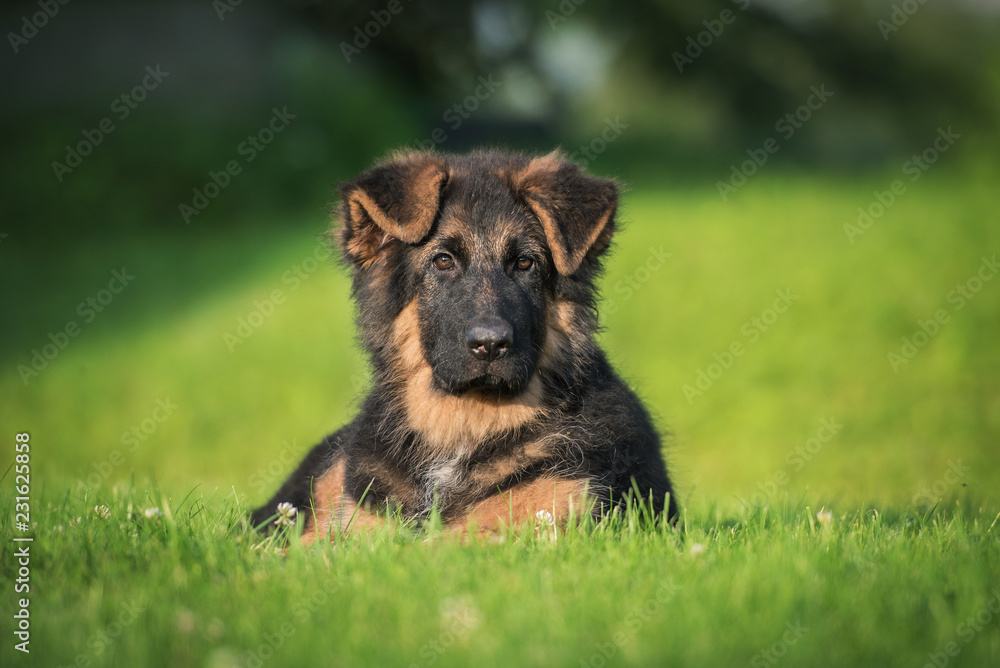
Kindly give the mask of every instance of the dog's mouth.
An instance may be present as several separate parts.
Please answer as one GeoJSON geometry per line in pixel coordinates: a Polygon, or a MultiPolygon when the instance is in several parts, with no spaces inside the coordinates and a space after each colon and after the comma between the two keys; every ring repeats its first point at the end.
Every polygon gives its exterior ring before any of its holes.
{"type": "Polygon", "coordinates": [[[507,399],[516,397],[524,391],[527,383],[512,380],[493,373],[487,372],[467,380],[445,383],[437,383],[442,390],[454,395],[462,395],[475,394],[484,398],[507,399]]]}
{"type": "Polygon", "coordinates": [[[507,379],[491,373],[487,373],[471,380],[468,385],[467,391],[478,391],[489,394],[494,394],[501,397],[509,397],[516,396],[523,389],[520,383],[514,383],[507,379]]]}

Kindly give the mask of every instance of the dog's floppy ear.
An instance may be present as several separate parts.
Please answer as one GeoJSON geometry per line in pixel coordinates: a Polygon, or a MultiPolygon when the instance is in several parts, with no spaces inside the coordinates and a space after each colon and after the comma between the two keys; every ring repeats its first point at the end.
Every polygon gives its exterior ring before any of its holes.
{"type": "Polygon", "coordinates": [[[595,259],[609,245],[614,229],[614,217],[617,206],[617,187],[614,182],[589,176],[562,155],[561,151],[557,150],[547,155],[532,159],[527,166],[514,175],[512,187],[531,209],[542,224],[556,268],[561,275],[569,276],[576,272],[585,258],[595,259]]]}
{"type": "Polygon", "coordinates": [[[340,232],[340,243],[347,257],[365,267],[377,259],[381,251],[395,239],[408,244],[416,244],[427,236],[435,220],[440,204],[442,190],[447,179],[447,172],[443,161],[427,153],[400,156],[385,164],[373,168],[352,181],[341,186],[341,208],[342,228],[340,232]]]}

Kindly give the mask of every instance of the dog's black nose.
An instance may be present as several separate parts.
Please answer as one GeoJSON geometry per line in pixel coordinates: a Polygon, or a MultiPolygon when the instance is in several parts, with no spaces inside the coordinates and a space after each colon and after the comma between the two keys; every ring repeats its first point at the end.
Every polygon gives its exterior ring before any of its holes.
{"type": "Polygon", "coordinates": [[[512,345],[513,334],[510,326],[501,320],[497,319],[477,323],[468,328],[466,334],[467,345],[472,355],[478,360],[486,360],[491,361],[503,357],[512,345]]]}

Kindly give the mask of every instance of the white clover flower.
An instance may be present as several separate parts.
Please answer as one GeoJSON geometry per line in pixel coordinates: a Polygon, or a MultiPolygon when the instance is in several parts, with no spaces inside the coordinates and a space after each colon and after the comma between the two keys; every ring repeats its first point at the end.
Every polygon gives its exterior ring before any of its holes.
{"type": "Polygon", "coordinates": [[[689,553],[692,557],[697,557],[705,552],[706,548],[703,544],[699,543],[695,543],[690,546],[689,553]]]}
{"type": "Polygon", "coordinates": [[[161,510],[157,507],[148,507],[143,512],[145,519],[150,519],[159,518],[162,514],[161,510]]]}
{"type": "Polygon", "coordinates": [[[277,504],[278,516],[274,523],[279,526],[289,526],[294,524],[297,513],[297,510],[291,503],[285,502],[277,504]]]}
{"type": "Polygon", "coordinates": [[[100,519],[110,519],[111,514],[110,508],[106,505],[100,505],[94,507],[94,512],[96,517],[100,519]]]}
{"type": "Polygon", "coordinates": [[[833,514],[829,511],[821,508],[821,510],[816,514],[817,519],[822,525],[831,524],[833,521],[833,514]]]}
{"type": "Polygon", "coordinates": [[[553,526],[555,522],[554,518],[551,512],[543,509],[538,511],[535,515],[536,521],[538,525],[545,526],[553,526]]]}

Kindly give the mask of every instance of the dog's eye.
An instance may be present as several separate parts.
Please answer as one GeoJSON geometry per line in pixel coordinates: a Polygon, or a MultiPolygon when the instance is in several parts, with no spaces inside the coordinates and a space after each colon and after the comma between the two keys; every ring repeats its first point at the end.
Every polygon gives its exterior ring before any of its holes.
{"type": "Polygon", "coordinates": [[[453,257],[446,253],[440,253],[433,258],[433,262],[437,269],[444,271],[451,270],[454,266],[455,262],[453,257]]]}
{"type": "Polygon", "coordinates": [[[533,260],[528,257],[522,256],[517,259],[516,268],[521,271],[526,271],[533,266],[533,260]]]}

